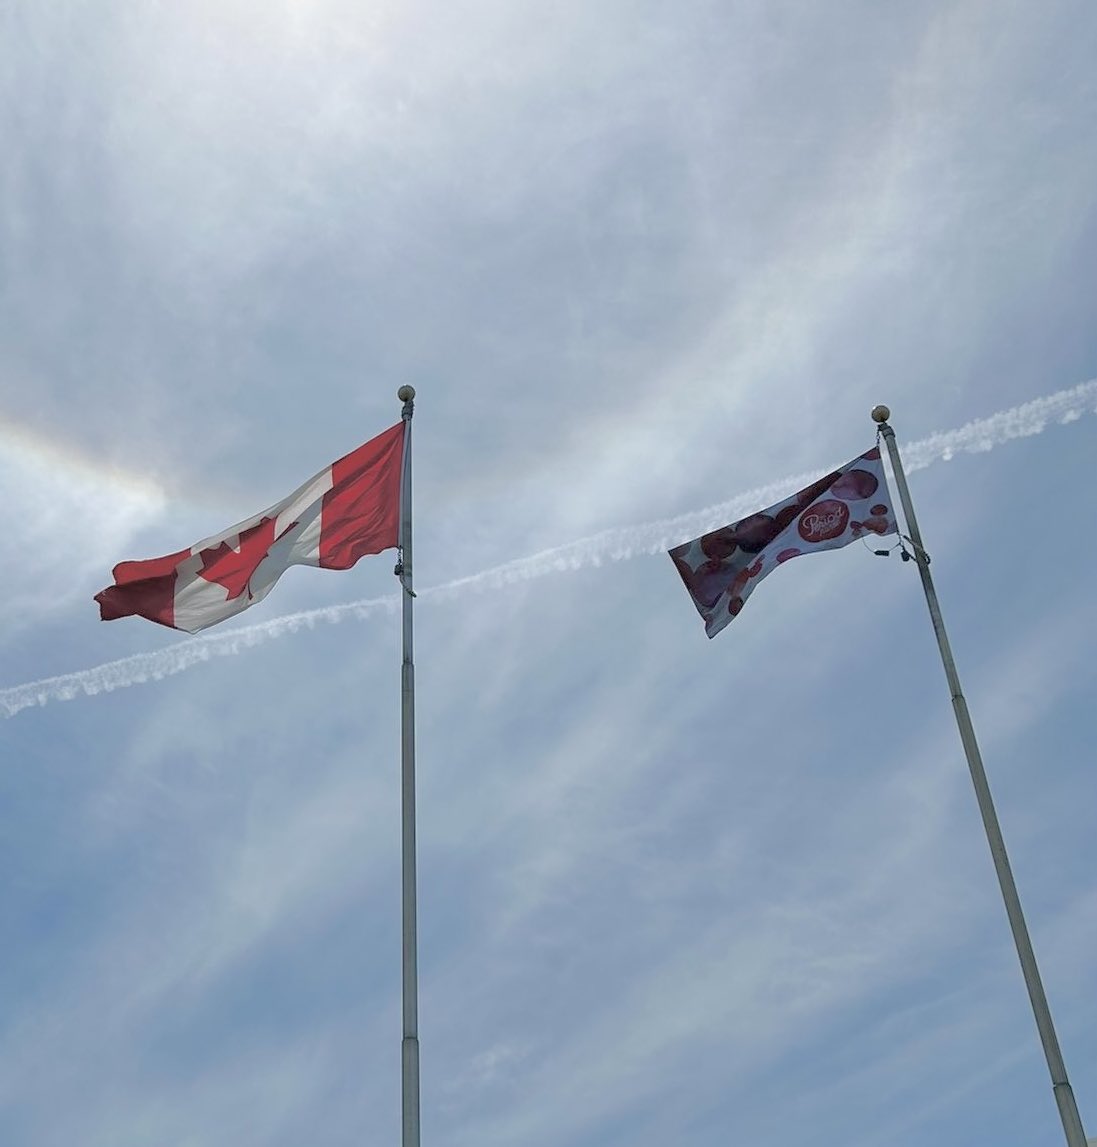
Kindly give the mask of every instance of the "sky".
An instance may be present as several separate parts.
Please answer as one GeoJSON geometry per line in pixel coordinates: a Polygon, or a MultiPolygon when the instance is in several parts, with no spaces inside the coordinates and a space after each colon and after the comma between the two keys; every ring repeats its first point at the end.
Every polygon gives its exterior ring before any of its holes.
{"type": "Polygon", "coordinates": [[[1097,555],[1097,12],[1090,3],[727,0],[507,2],[12,0],[0,13],[0,470],[8,508],[0,542],[0,1141],[7,1147],[340,1147],[398,1143],[400,1118],[399,619],[390,552],[341,573],[293,568],[264,602],[196,640],[135,618],[102,624],[92,599],[119,560],[172,553],[254,514],[399,418],[398,386],[416,387],[414,446],[422,1141],[425,1147],[920,1147],[1042,1147],[1063,1137],[914,566],[854,546],[781,567],[711,642],[664,549],[776,501],[874,444],[873,405],[888,403],[1079,1109],[1097,1137],[1097,804],[1093,570],[1097,555]]]}

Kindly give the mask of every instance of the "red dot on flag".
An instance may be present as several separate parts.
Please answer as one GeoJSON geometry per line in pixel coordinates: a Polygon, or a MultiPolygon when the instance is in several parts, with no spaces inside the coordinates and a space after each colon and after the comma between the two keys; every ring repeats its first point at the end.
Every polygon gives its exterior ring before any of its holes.
{"type": "Polygon", "coordinates": [[[831,487],[830,492],[836,497],[849,501],[856,501],[868,498],[877,490],[879,483],[875,475],[866,470],[852,469],[843,474],[831,487]]]}

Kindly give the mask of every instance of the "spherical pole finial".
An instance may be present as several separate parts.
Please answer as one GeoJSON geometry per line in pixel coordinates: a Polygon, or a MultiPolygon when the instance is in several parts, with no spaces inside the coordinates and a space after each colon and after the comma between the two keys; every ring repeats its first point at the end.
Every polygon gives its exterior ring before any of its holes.
{"type": "Polygon", "coordinates": [[[890,417],[890,409],[885,405],[876,405],[871,412],[872,419],[879,424],[887,423],[890,417]]]}
{"type": "Polygon", "coordinates": [[[416,394],[414,387],[408,385],[404,385],[399,388],[397,395],[398,399],[402,402],[409,402],[413,400],[416,394]]]}

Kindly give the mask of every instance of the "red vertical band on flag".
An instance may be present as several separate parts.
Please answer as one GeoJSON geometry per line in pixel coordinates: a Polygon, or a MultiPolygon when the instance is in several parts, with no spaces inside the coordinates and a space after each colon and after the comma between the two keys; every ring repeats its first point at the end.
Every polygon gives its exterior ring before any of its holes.
{"type": "Polygon", "coordinates": [[[121,562],[114,567],[112,571],[116,587],[172,575],[180,563],[191,556],[191,549],[186,549],[163,557],[152,559],[121,562]]]}
{"type": "Polygon", "coordinates": [[[174,629],[174,597],[178,565],[192,554],[188,549],[160,558],[120,563],[114,567],[113,574],[116,584],[101,591],[94,599],[100,606],[101,620],[107,621],[137,615],[174,629]]]}
{"type": "Polygon", "coordinates": [[[99,615],[102,622],[115,622],[120,617],[147,617],[150,621],[173,628],[176,623],[176,571],[180,562],[190,556],[190,549],[182,549],[177,553],[162,557],[154,557],[142,562],[119,562],[114,569],[115,583],[94,596],[99,603],[99,615]]]}
{"type": "Polygon", "coordinates": [[[362,557],[398,545],[404,428],[401,422],[334,463],[332,467],[332,488],[323,496],[319,550],[319,567],[331,569],[348,569],[362,557]]]}
{"type": "Polygon", "coordinates": [[[170,575],[138,581],[125,586],[111,586],[94,596],[99,605],[101,620],[106,621],[137,615],[166,626],[174,628],[174,594],[177,574],[174,570],[170,575]]]}

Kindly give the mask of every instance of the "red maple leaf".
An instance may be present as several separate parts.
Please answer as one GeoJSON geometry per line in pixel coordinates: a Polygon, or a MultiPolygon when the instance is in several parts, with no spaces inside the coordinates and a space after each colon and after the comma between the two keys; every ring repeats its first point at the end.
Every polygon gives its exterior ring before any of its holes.
{"type": "Polygon", "coordinates": [[[198,552],[204,566],[197,575],[210,582],[220,584],[228,590],[228,601],[237,598],[247,589],[250,578],[269,551],[275,540],[276,519],[264,517],[258,524],[239,533],[238,548],[233,548],[225,542],[198,552]]]}

